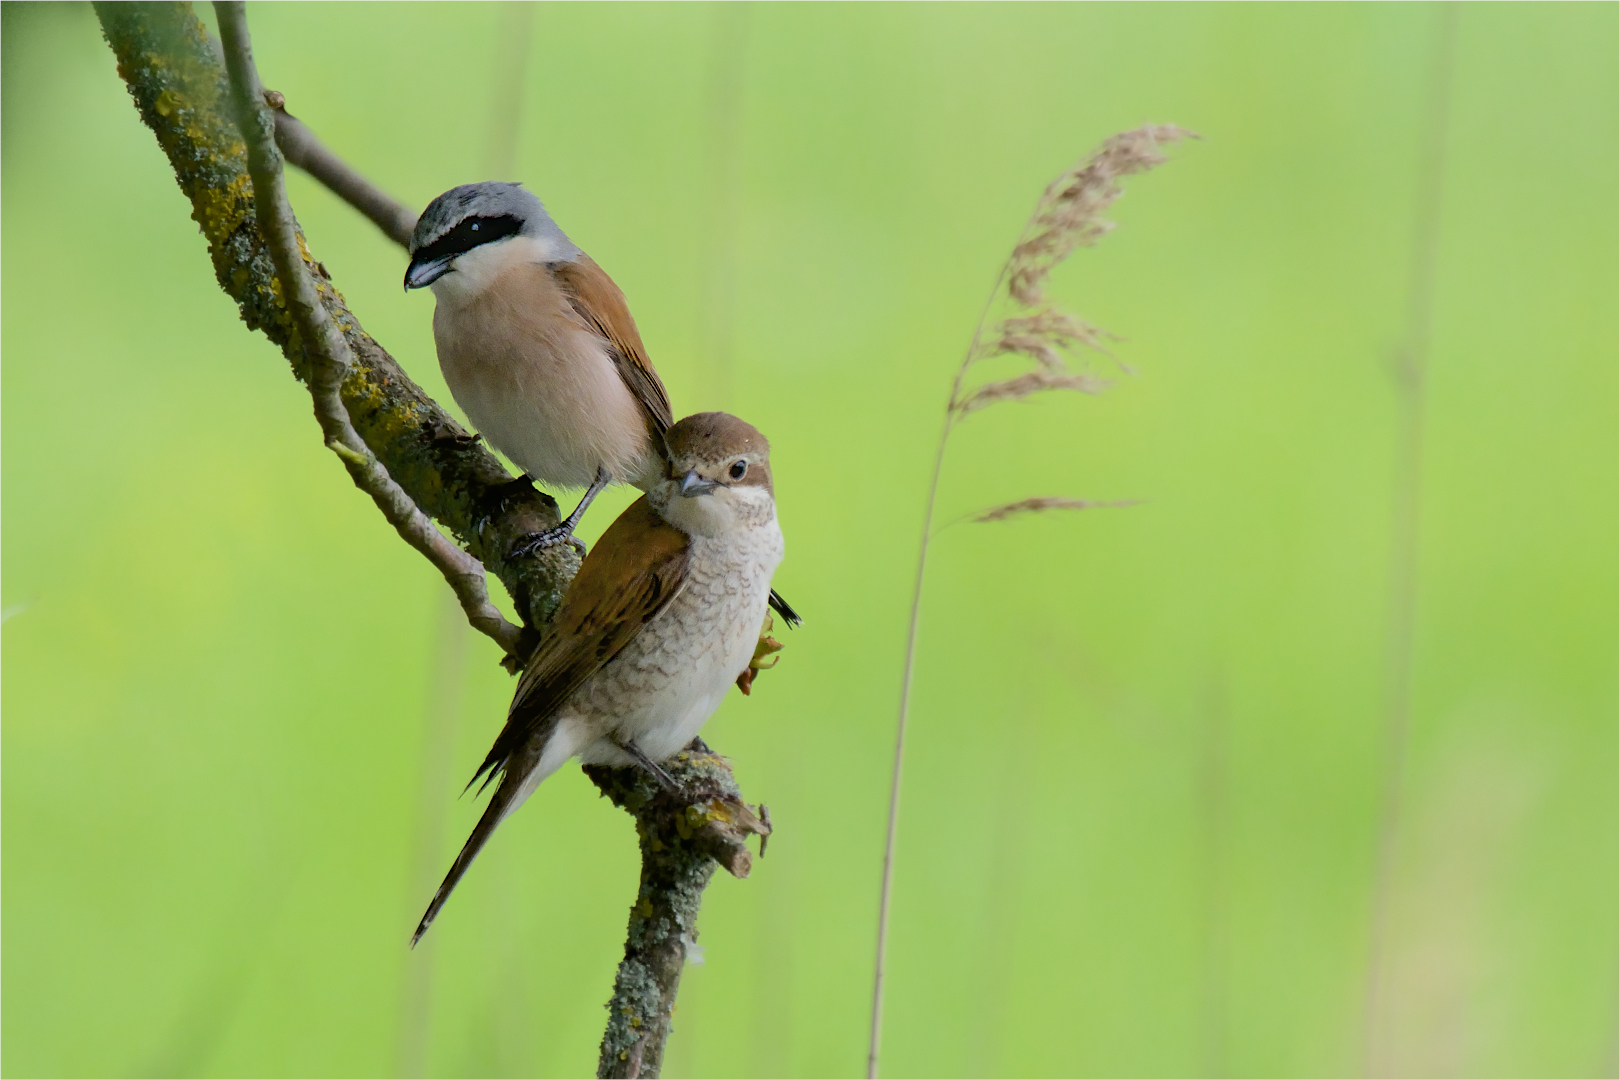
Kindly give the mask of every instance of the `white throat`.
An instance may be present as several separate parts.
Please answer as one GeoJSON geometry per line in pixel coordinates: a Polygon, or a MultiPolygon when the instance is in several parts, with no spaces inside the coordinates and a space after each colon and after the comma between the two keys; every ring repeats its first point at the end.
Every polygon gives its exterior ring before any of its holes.
{"type": "Polygon", "coordinates": [[[769,491],[760,486],[720,487],[708,494],[690,497],[680,494],[676,482],[665,480],[649,491],[649,501],[665,519],[690,535],[711,538],[718,538],[773,524],[776,518],[774,501],[769,491]]]}
{"type": "Polygon", "coordinates": [[[556,240],[518,235],[481,245],[451,259],[451,270],[429,285],[438,302],[454,305],[467,302],[483,293],[508,269],[523,264],[540,264],[555,261],[560,252],[560,245],[556,240]]]}

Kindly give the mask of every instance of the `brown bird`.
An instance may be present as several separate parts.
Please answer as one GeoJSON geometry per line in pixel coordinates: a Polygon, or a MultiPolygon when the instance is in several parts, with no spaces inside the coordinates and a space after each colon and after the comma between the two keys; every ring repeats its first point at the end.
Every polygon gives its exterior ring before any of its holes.
{"type": "MultiPolygon", "coordinates": [[[[628,482],[645,492],[665,477],[664,436],[673,421],[668,395],[648,356],[623,293],[604,270],[561,231],[537,197],[517,183],[486,182],[455,187],[433,200],[417,221],[404,283],[407,290],[429,286],[437,297],[433,323],[438,358],[451,394],[481,434],[533,478],[549,485],[587,489],[574,510],[557,527],[521,538],[512,551],[517,556],[564,541],[584,550],[572,533],[594,498],[610,482],[628,482]]],[[[771,603],[791,627],[801,620],[788,604],[772,592],[771,603]]]]}
{"type": "Polygon", "coordinates": [[[722,412],[687,417],[667,431],[667,470],[609,528],[585,559],[562,602],[554,625],[523,673],[503,730],[472,780],[497,783],[489,805],[433,898],[411,942],[419,941],[497,825],[567,760],[577,756],[586,764],[642,765],[668,787],[674,783],[658,765],[691,742],[752,659],[770,593],[770,580],[783,555],[783,537],[777,522],[767,440],[752,425],[722,412]]]}

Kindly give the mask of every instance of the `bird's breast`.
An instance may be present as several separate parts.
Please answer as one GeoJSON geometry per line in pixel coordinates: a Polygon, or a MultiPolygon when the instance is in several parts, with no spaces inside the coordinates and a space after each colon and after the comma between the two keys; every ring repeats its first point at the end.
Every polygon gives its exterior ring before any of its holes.
{"type": "Polygon", "coordinates": [[[617,371],[609,343],[580,320],[544,265],[520,262],[488,277],[488,285],[474,294],[441,295],[435,308],[434,331],[440,366],[454,398],[482,435],[537,480],[559,486],[588,486],[601,466],[621,480],[641,475],[651,448],[643,411],[617,371]]]}
{"type": "Polygon", "coordinates": [[[656,761],[667,758],[689,743],[719,705],[751,659],[763,624],[772,575],[782,558],[782,535],[774,519],[720,538],[693,538],[687,573],[678,596],[581,692],[579,704],[623,738],[631,738],[656,761]]]}

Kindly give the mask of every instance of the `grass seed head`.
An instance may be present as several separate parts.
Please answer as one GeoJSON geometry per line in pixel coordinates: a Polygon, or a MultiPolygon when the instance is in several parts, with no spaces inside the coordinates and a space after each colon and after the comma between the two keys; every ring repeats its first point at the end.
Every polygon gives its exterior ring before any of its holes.
{"type": "Polygon", "coordinates": [[[1159,146],[1196,135],[1174,125],[1150,125],[1112,136],[1087,158],[1054,179],[1043,194],[1025,236],[1015,248],[1009,268],[1009,296],[1023,307],[1040,307],[1045,303],[1044,286],[1048,274],[1078,247],[1091,245],[1115,226],[1101,215],[1123,193],[1120,178],[1146,171],[1166,161],[1159,146]]]}
{"type": "Polygon", "coordinates": [[[1006,380],[986,384],[969,394],[955,406],[957,413],[963,416],[1000,402],[1021,400],[1039,392],[1054,390],[1068,390],[1091,394],[1099,393],[1108,386],[1105,381],[1089,375],[1046,371],[1032,371],[1006,380]]]}
{"type": "Polygon", "coordinates": [[[1113,508],[1133,505],[1136,500],[1112,501],[1087,500],[1061,497],[1034,497],[993,507],[981,512],[973,517],[973,522],[995,522],[1026,513],[1037,513],[1052,510],[1080,510],[1098,508],[1113,508]]]}

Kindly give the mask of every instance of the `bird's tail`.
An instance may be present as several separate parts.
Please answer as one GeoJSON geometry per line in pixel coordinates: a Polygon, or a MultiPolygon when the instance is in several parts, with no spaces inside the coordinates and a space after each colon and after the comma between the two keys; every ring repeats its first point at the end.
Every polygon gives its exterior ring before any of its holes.
{"type": "Polygon", "coordinates": [[[509,774],[497,787],[486,808],[432,899],[410,941],[412,949],[426,932],[475,858],[506,814],[510,810],[519,786],[509,774]]]}
{"type": "Polygon", "coordinates": [[[785,599],[773,588],[769,593],[768,602],[771,607],[780,614],[790,629],[795,628],[801,624],[803,620],[785,599]]]}
{"type": "Polygon", "coordinates": [[[489,803],[432,899],[411,940],[412,948],[421,939],[471,864],[501,821],[525,802],[539,784],[576,753],[591,733],[579,725],[565,724],[560,727],[552,724],[544,734],[532,736],[524,746],[492,769],[490,778],[500,777],[489,803]]]}

